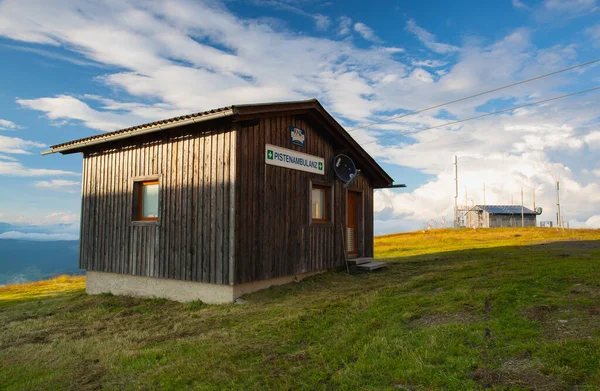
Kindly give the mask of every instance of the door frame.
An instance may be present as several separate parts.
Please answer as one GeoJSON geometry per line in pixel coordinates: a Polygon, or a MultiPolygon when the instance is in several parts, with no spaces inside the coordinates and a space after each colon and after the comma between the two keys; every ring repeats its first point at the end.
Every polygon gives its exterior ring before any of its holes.
{"type": "Polygon", "coordinates": [[[357,189],[346,189],[345,211],[344,221],[345,221],[346,236],[345,240],[346,246],[345,250],[348,257],[360,257],[364,251],[364,201],[363,190],[357,189]],[[348,252],[348,239],[347,228],[348,230],[349,194],[351,192],[356,194],[356,236],[355,240],[356,246],[356,252],[348,252]]]}

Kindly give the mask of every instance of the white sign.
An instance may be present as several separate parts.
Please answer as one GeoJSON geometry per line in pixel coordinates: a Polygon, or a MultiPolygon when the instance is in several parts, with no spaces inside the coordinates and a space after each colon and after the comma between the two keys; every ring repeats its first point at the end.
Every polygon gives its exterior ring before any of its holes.
{"type": "Polygon", "coordinates": [[[324,175],[325,173],[325,166],[323,158],[314,156],[288,149],[268,144],[266,144],[265,153],[265,160],[266,164],[304,171],[324,175]]]}

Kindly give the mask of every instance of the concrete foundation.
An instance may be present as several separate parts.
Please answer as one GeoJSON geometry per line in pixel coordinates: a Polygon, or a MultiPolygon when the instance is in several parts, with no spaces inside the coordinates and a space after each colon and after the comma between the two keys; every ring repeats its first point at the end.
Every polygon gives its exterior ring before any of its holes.
{"type": "Polygon", "coordinates": [[[222,285],[179,280],[129,275],[94,271],[86,271],[86,293],[94,294],[110,293],[116,295],[150,298],[162,298],[182,302],[198,300],[211,304],[217,304],[230,303],[240,296],[277,285],[281,285],[299,281],[306,277],[321,273],[323,271],[306,273],[236,285],[222,285]]]}

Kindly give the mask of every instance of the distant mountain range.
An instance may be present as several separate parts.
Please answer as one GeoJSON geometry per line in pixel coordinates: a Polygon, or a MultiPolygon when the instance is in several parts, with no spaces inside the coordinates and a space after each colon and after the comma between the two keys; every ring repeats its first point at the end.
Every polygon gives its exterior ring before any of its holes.
{"type": "Polygon", "coordinates": [[[0,234],[6,232],[10,231],[15,229],[15,225],[3,222],[0,222],[0,234]]]}
{"type": "Polygon", "coordinates": [[[21,233],[25,230],[21,226],[0,222],[0,285],[40,280],[61,274],[83,274],[83,271],[78,268],[79,242],[75,240],[47,240],[52,237],[42,232],[36,236],[25,236],[34,240],[2,238],[11,233],[21,233]],[[32,238],[43,238],[39,241],[32,238]]]}
{"type": "Polygon", "coordinates": [[[61,274],[84,274],[78,267],[78,261],[79,241],[34,241],[3,239],[0,242],[0,285],[12,283],[19,283],[44,279],[61,274]]]}

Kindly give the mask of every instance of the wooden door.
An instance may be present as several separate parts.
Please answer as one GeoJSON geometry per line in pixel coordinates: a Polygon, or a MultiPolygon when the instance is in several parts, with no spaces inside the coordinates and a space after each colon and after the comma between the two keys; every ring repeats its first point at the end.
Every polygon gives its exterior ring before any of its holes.
{"type": "Polygon", "coordinates": [[[347,194],[347,236],[346,240],[347,246],[347,254],[354,255],[358,254],[358,225],[359,221],[358,217],[359,215],[358,210],[360,193],[348,191],[347,194]]]}

